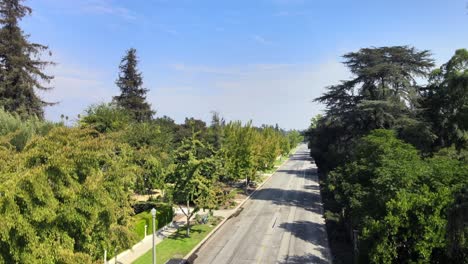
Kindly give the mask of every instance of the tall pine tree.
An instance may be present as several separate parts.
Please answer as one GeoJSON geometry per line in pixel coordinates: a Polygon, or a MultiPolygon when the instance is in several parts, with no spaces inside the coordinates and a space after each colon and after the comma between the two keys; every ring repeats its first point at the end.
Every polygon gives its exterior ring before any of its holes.
{"type": "Polygon", "coordinates": [[[0,107],[10,112],[15,112],[23,117],[36,116],[43,119],[43,107],[52,104],[44,101],[36,94],[36,90],[48,90],[52,88],[45,86],[53,77],[43,72],[44,68],[53,63],[48,61],[44,61],[40,58],[42,53],[48,51],[48,47],[40,44],[30,42],[28,39],[29,35],[25,34],[19,26],[19,21],[24,17],[31,14],[32,9],[22,4],[23,0],[0,0],[0,107]]]}
{"type": "Polygon", "coordinates": [[[141,73],[137,70],[138,59],[136,53],[136,49],[133,48],[128,50],[126,54],[122,59],[119,67],[120,71],[119,77],[115,84],[121,89],[121,95],[114,97],[114,101],[121,107],[129,111],[136,121],[140,122],[150,120],[155,112],[151,110],[150,104],[146,102],[146,94],[149,90],[142,87],[143,82],[141,73]]]}

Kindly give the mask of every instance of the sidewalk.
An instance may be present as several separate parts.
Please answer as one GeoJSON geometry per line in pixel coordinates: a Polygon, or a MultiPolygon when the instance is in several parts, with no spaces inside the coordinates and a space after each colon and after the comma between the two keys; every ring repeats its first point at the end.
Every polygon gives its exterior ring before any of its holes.
{"type": "MultiPolygon", "coordinates": [[[[148,251],[152,248],[152,234],[148,235],[142,240],[136,244],[130,249],[129,249],[117,255],[117,264],[130,264],[148,251]]],[[[156,232],[156,244],[158,244],[164,240],[167,237],[177,231],[178,227],[184,226],[186,223],[186,221],[177,221],[174,225],[170,224],[167,225],[156,232]]],[[[115,257],[110,260],[108,260],[107,264],[116,264],[115,257]]]]}

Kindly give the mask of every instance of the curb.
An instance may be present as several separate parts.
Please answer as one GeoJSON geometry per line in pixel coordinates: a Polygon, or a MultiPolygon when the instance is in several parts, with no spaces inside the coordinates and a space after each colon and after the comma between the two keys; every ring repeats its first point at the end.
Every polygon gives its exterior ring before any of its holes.
{"type": "MultiPolygon", "coordinates": [[[[205,238],[201,241],[186,255],[184,257],[179,263],[180,264],[191,263],[190,259],[194,253],[198,251],[204,244],[208,239],[210,239],[219,228],[236,213],[239,211],[239,210],[251,197],[254,194],[264,186],[271,178],[290,158],[288,158],[282,163],[269,175],[267,179],[266,179],[250,194],[238,205],[233,209],[233,213],[232,213],[227,217],[220,222],[205,238]]],[[[297,148],[294,148],[294,154],[297,150],[297,148]]]]}

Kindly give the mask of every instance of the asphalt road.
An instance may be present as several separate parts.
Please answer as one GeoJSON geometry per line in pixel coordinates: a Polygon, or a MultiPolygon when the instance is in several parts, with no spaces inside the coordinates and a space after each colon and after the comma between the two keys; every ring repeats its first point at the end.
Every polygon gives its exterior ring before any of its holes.
{"type": "Polygon", "coordinates": [[[295,155],[288,160],[269,180],[262,188],[252,195],[251,199],[244,204],[241,213],[227,221],[196,253],[197,257],[193,262],[197,264],[226,264],[285,263],[293,264],[300,263],[331,263],[327,237],[315,165],[312,163],[305,145],[301,145],[295,155]]]}

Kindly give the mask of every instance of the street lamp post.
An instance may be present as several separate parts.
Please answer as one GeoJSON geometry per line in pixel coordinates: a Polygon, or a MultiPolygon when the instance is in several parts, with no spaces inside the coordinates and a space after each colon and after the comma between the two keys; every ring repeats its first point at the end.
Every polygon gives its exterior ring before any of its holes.
{"type": "Polygon", "coordinates": [[[156,249],[155,245],[156,235],[156,224],[155,226],[156,218],[156,210],[154,207],[151,211],[151,213],[153,221],[152,220],[153,228],[153,237],[152,244],[153,246],[152,261],[153,259],[152,263],[155,264],[156,264],[156,249]]]}

